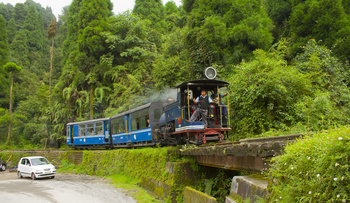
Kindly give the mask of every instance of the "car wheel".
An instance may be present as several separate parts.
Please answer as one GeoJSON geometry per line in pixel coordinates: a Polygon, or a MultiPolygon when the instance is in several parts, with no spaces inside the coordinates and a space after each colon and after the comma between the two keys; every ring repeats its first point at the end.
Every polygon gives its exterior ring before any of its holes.
{"type": "Polygon", "coordinates": [[[23,178],[23,177],[20,171],[18,171],[18,176],[19,178],[23,178]]]}
{"type": "Polygon", "coordinates": [[[5,171],[6,170],[6,166],[5,165],[1,165],[1,171],[5,171]]]}
{"type": "Polygon", "coordinates": [[[53,179],[56,177],[54,176],[49,177],[52,179],[53,179]]]}
{"type": "Polygon", "coordinates": [[[31,176],[32,179],[35,180],[37,179],[34,173],[32,173],[31,176]]]}

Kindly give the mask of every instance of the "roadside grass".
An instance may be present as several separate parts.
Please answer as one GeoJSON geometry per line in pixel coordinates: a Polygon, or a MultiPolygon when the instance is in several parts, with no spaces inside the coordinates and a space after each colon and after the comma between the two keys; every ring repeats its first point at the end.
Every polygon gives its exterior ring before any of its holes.
{"type": "Polygon", "coordinates": [[[59,168],[57,170],[58,172],[65,173],[75,173],[75,171],[76,165],[72,163],[67,160],[62,160],[62,161],[59,168]]]}
{"type": "Polygon", "coordinates": [[[109,179],[110,179],[113,185],[117,188],[122,188],[124,193],[132,197],[139,203],[157,203],[161,202],[151,195],[145,190],[137,185],[139,181],[137,180],[121,174],[117,174],[110,176],[105,177],[109,179]]]}

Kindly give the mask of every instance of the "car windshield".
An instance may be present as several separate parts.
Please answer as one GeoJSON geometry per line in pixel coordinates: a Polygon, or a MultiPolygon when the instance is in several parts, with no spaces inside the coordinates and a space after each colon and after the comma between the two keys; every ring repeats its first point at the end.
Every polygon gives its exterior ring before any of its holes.
{"type": "Polygon", "coordinates": [[[33,166],[38,165],[46,165],[51,163],[45,158],[34,158],[32,159],[31,160],[32,165],[35,165],[33,166]]]}

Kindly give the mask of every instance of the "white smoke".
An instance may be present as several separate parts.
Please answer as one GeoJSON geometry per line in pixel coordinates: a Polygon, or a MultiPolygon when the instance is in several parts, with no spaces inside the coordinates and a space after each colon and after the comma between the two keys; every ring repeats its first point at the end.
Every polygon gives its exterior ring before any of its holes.
{"type": "Polygon", "coordinates": [[[165,88],[164,90],[157,92],[155,91],[150,93],[150,94],[146,100],[143,102],[146,103],[161,101],[176,101],[177,99],[177,89],[173,88],[165,88]]]}

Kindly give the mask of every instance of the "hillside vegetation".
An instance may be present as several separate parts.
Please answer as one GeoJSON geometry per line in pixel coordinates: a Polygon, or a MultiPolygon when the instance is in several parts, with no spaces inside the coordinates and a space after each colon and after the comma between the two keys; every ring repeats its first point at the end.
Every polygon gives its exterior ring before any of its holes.
{"type": "Polygon", "coordinates": [[[64,141],[65,123],[110,116],[159,98],[154,97],[181,82],[200,78],[205,67],[212,66],[218,70],[220,79],[230,82],[229,95],[223,103],[230,105],[230,114],[232,127],[231,136],[234,141],[241,138],[323,130],[349,124],[350,97],[349,93],[350,25],[349,16],[350,0],[212,0],[183,0],[183,6],[177,7],[173,1],[163,5],[160,0],[136,1],[133,11],[117,15],[112,13],[113,4],[108,0],[73,0],[71,4],[63,9],[58,19],[54,17],[50,8],[45,8],[31,0],[14,5],[0,3],[0,142],[3,148],[33,148],[42,146],[47,139],[64,141]],[[10,61],[22,69],[2,69],[10,61]]]}

